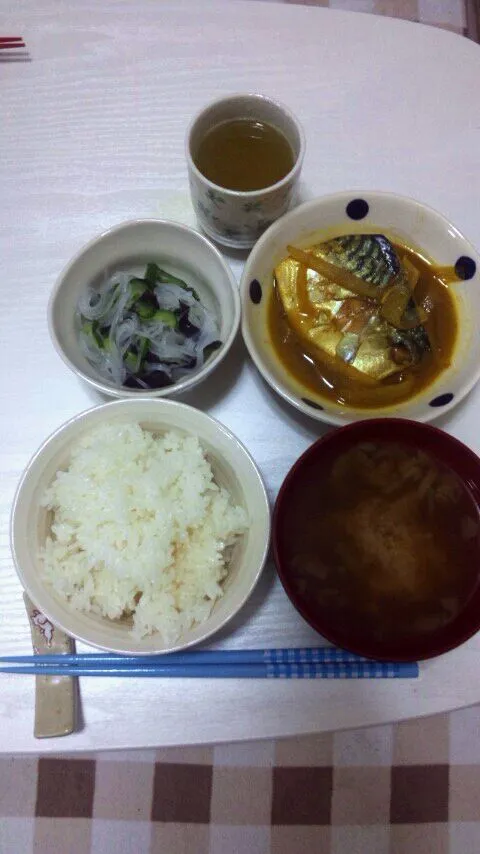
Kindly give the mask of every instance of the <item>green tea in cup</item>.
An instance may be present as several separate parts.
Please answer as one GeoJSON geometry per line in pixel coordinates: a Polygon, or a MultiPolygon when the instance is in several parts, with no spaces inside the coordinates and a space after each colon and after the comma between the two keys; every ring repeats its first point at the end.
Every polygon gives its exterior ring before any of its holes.
{"type": "Polygon", "coordinates": [[[273,185],[284,178],[294,166],[295,156],[292,147],[283,132],[271,124],[252,118],[236,118],[221,122],[210,129],[200,142],[194,160],[199,171],[209,180],[215,184],[231,190],[244,191],[252,191],[273,185]]]}
{"type": "Polygon", "coordinates": [[[288,108],[268,97],[258,94],[237,94],[222,98],[204,107],[192,120],[186,135],[186,154],[191,196],[199,224],[208,236],[224,245],[236,248],[247,248],[253,245],[266,228],[288,210],[299,177],[305,150],[305,141],[301,125],[288,108]]]}

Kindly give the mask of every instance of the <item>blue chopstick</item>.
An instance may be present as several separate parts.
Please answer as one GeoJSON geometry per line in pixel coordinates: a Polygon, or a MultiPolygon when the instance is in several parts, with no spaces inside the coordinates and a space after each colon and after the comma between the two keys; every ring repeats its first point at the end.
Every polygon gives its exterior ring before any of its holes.
{"type": "Polygon", "coordinates": [[[398,678],[414,678],[418,676],[418,665],[414,663],[384,663],[363,661],[342,663],[338,662],[320,663],[290,664],[197,664],[115,665],[91,667],[86,662],[78,665],[63,665],[56,663],[50,666],[45,664],[38,666],[30,664],[21,665],[9,664],[3,665],[0,660],[0,671],[6,673],[42,675],[63,675],[78,676],[164,678],[205,678],[307,679],[398,678]]]}
{"type": "Polygon", "coordinates": [[[418,674],[418,664],[378,662],[332,647],[314,648],[261,649],[245,650],[204,650],[147,656],[123,656],[109,653],[57,654],[0,657],[0,672],[48,675],[137,676],[171,678],[308,678],[415,678],[418,674]]]}
{"type": "Polygon", "coordinates": [[[176,664],[180,665],[195,664],[248,664],[293,663],[303,664],[307,662],[320,663],[355,663],[360,661],[371,662],[371,660],[335,647],[320,647],[318,648],[244,649],[238,650],[202,650],[156,655],[120,655],[112,653],[90,653],[13,656],[0,656],[0,665],[8,662],[22,664],[51,664],[55,663],[70,664],[107,665],[148,664],[176,664]]]}

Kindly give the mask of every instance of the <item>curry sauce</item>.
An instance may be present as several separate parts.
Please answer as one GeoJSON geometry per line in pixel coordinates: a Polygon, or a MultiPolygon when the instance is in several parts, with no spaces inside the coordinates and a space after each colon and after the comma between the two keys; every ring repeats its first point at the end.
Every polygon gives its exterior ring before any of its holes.
{"type": "MultiPolygon", "coordinates": [[[[436,267],[410,248],[392,243],[392,247],[402,264],[411,264],[419,274],[415,287],[415,304],[426,308],[420,328],[428,344],[417,361],[386,376],[375,378],[360,374],[355,366],[320,348],[302,332],[301,324],[292,323],[292,315],[287,312],[276,282],[271,294],[268,309],[268,331],[275,351],[283,365],[308,391],[341,405],[374,409],[397,404],[412,397],[430,385],[442,371],[450,365],[457,337],[458,317],[451,286],[455,278],[452,269],[436,267]]],[[[305,318],[311,307],[306,304],[305,289],[301,287],[305,270],[299,272],[298,298],[298,315],[305,318]]],[[[398,358],[394,347],[390,349],[390,360],[398,358]]],[[[362,313],[362,302],[357,298],[357,312],[362,313]]],[[[350,299],[351,309],[355,299],[350,299]]]]}

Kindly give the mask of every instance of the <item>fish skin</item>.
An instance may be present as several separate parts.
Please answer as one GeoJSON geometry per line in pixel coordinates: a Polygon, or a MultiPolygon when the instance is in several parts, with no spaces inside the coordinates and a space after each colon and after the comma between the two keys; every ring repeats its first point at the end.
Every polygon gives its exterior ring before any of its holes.
{"type": "Polygon", "coordinates": [[[364,280],[382,288],[391,282],[400,271],[400,263],[393,246],[384,235],[376,234],[347,235],[336,238],[327,242],[322,245],[323,253],[326,259],[345,268],[364,280]]]}
{"type": "Polygon", "coordinates": [[[392,329],[390,336],[390,341],[393,346],[398,345],[405,347],[411,355],[414,363],[419,361],[423,354],[431,349],[431,344],[424,326],[421,325],[410,330],[404,330],[392,329]]]}

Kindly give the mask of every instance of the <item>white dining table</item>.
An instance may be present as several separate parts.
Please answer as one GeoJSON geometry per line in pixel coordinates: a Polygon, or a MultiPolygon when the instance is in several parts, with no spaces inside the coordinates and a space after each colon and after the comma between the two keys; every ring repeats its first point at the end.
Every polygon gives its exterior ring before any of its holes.
{"type": "MultiPolygon", "coordinates": [[[[21,471],[43,440],[66,419],[104,400],[71,374],[52,348],[47,327],[47,300],[60,270],[84,243],[111,226],[133,218],[160,217],[196,225],[188,190],[183,138],[190,118],[204,103],[226,93],[256,91],[278,98],[292,109],[304,125],[307,147],[298,201],[341,190],[386,190],[412,196],[442,211],[475,245],[480,246],[480,47],[449,32],[397,20],[312,7],[241,0],[210,3],[181,0],[82,0],[0,0],[0,31],[25,37],[29,61],[0,61],[0,365],[0,654],[31,652],[29,628],[9,546],[9,511],[21,471]]],[[[421,664],[419,679],[286,681],[82,678],[79,731],[63,739],[33,739],[34,678],[0,675],[0,751],[52,753],[175,745],[284,736],[377,724],[454,709],[480,702],[480,634],[453,652],[421,664]]],[[[262,381],[239,339],[221,369],[182,400],[219,418],[245,443],[261,469],[272,503],[290,465],[327,427],[284,404],[262,381]]],[[[293,609],[269,562],[252,597],[231,625],[210,645],[225,648],[318,645],[319,638],[293,609]]],[[[438,425],[480,452],[480,385],[438,425]]],[[[246,254],[230,250],[223,253],[239,278],[246,254]]]]}

